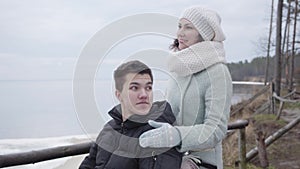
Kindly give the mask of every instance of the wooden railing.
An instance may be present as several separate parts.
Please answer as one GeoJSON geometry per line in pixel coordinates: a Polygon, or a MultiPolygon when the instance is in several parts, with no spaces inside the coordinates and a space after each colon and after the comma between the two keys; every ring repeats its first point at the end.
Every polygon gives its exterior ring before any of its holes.
{"type": "MultiPolygon", "coordinates": [[[[28,164],[32,164],[44,161],[65,157],[79,155],[88,153],[92,142],[87,142],[89,143],[84,143],[66,146],[63,146],[38,150],[27,152],[10,154],[0,155],[0,168],[28,164]]],[[[248,125],[248,120],[239,120],[235,122],[228,125],[228,130],[238,130],[239,134],[238,140],[239,144],[239,159],[237,163],[240,169],[244,169],[248,167],[246,167],[246,163],[255,157],[258,153],[258,148],[256,147],[249,151],[246,155],[246,136],[245,129],[248,125]]],[[[300,122],[300,116],[267,138],[265,142],[266,146],[268,146],[295,126],[300,122]]]]}
{"type": "Polygon", "coordinates": [[[277,96],[277,95],[274,91],[273,93],[273,97],[274,101],[275,99],[279,101],[280,102],[278,110],[276,119],[278,120],[280,117],[283,107],[285,103],[300,103],[300,100],[296,100],[286,99],[289,97],[295,94],[297,94],[296,90],[293,90],[293,91],[282,97],[277,96]]]}
{"type": "Polygon", "coordinates": [[[63,146],[38,150],[28,152],[18,153],[8,154],[4,155],[0,155],[0,168],[27,164],[33,164],[39,162],[65,157],[89,153],[89,149],[92,143],[90,142],[88,143],[84,143],[66,146],[63,146]]]}
{"type": "MultiPolygon", "coordinates": [[[[92,142],[87,142],[89,143],[84,143],[66,146],[62,146],[58,147],[44,149],[27,152],[10,154],[2,155],[0,155],[0,168],[27,164],[32,164],[44,161],[49,160],[65,157],[79,155],[88,153],[92,142]]],[[[228,130],[233,130],[238,129],[240,132],[241,137],[240,138],[240,146],[243,150],[244,151],[240,151],[240,162],[244,162],[246,158],[245,144],[246,146],[245,133],[245,128],[248,124],[248,120],[241,120],[234,123],[229,124],[228,126],[228,130]]]]}

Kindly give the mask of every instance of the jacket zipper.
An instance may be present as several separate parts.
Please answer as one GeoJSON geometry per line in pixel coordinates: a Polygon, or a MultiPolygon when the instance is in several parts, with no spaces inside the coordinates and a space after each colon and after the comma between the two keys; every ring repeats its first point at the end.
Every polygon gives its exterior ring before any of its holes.
{"type": "Polygon", "coordinates": [[[157,157],[155,153],[155,151],[153,151],[152,154],[153,163],[152,168],[153,169],[155,168],[155,164],[157,159],[157,157]]]}
{"type": "Polygon", "coordinates": [[[122,122],[121,125],[121,134],[123,134],[124,126],[124,122],[122,122]]]}

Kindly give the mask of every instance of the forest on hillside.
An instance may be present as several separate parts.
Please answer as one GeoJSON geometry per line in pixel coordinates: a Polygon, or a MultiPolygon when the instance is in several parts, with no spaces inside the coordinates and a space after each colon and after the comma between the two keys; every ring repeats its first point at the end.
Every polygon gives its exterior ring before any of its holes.
{"type": "MultiPolygon", "coordinates": [[[[237,63],[227,63],[230,72],[233,80],[236,81],[251,80],[255,79],[259,81],[264,81],[266,69],[266,57],[257,57],[250,61],[250,62],[246,60],[244,61],[240,61],[237,63]]],[[[274,57],[270,57],[269,72],[268,81],[270,81],[274,76],[274,61],[275,63],[274,57]]],[[[295,76],[297,76],[300,72],[300,54],[297,54],[294,61],[295,65],[295,76]]],[[[285,67],[284,65],[282,69],[283,75],[282,73],[282,78],[285,78],[285,67]]]]}

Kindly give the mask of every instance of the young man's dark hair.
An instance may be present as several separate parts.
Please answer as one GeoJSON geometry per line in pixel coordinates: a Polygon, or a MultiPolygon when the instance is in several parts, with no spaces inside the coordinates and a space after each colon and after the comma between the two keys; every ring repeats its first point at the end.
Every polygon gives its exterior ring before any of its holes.
{"type": "Polygon", "coordinates": [[[131,61],[124,63],[117,68],[114,72],[115,88],[120,91],[124,90],[123,89],[123,86],[125,82],[125,76],[130,73],[141,74],[148,74],[153,82],[153,77],[151,69],[148,66],[141,62],[136,60],[132,61],[131,61]]]}

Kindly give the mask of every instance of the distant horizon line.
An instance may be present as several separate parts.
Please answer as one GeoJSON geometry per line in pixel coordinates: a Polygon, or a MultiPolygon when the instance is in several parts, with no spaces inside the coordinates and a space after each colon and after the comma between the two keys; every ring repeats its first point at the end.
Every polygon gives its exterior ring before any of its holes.
{"type": "MultiPolygon", "coordinates": [[[[34,81],[72,81],[75,79],[0,79],[0,82],[5,82],[22,81],[29,81],[27,82],[34,81]]],[[[253,85],[264,85],[264,82],[248,81],[232,81],[232,84],[236,84],[253,85]]],[[[113,79],[95,79],[96,81],[100,81],[104,80],[105,81],[109,81],[113,79]]],[[[161,81],[167,81],[167,79],[156,79],[154,80],[161,81]]],[[[82,80],[86,80],[88,79],[84,79],[82,80]]]]}

